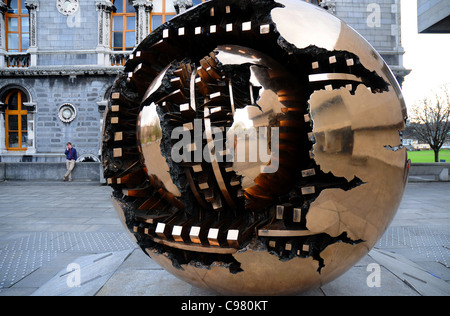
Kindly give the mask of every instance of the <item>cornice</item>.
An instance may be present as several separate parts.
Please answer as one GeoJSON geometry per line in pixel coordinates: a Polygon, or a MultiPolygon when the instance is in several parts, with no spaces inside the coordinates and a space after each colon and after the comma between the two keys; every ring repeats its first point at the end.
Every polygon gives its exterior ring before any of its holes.
{"type": "Polygon", "coordinates": [[[65,67],[31,67],[27,68],[10,68],[0,69],[0,77],[30,77],[53,76],[115,76],[123,71],[124,67],[80,67],[68,69],[65,67]]]}
{"type": "Polygon", "coordinates": [[[2,1],[0,1],[0,13],[3,14],[7,11],[7,7],[6,3],[5,3],[2,1]]]}

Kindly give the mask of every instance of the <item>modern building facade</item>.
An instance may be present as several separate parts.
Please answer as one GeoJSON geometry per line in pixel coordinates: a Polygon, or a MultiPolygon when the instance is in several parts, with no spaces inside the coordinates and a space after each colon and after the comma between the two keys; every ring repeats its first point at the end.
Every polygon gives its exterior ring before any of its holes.
{"type": "Polygon", "coordinates": [[[418,14],[418,29],[419,33],[450,33],[450,2],[447,0],[417,0],[418,14]]]}
{"type": "MultiPolygon", "coordinates": [[[[160,25],[187,9],[206,0],[9,0],[0,0],[0,162],[62,162],[65,145],[69,140],[76,146],[81,161],[98,161],[101,139],[103,119],[111,87],[131,52],[141,41],[160,25]]],[[[379,0],[375,3],[371,0],[309,0],[325,8],[345,21],[368,39],[389,64],[400,82],[408,72],[402,65],[403,49],[401,45],[400,26],[400,0],[379,0]]]]}

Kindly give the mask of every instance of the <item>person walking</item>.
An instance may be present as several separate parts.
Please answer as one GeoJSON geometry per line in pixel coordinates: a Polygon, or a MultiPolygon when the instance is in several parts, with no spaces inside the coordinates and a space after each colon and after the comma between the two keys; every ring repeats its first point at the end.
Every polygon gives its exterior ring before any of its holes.
{"type": "Polygon", "coordinates": [[[74,169],[76,160],[77,158],[77,153],[76,149],[71,146],[73,145],[69,142],[68,141],[67,146],[65,151],[66,159],[66,165],[67,171],[65,175],[63,177],[63,181],[67,181],[66,180],[67,177],[70,183],[72,180],[72,170],[74,169]]]}

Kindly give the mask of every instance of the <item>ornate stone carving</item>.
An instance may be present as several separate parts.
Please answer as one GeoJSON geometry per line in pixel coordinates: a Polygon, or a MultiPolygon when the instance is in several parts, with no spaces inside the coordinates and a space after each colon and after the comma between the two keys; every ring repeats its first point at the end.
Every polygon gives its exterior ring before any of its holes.
{"type": "Polygon", "coordinates": [[[320,6],[327,10],[331,13],[336,13],[336,4],[335,0],[325,0],[320,3],[320,6]]]}
{"type": "Polygon", "coordinates": [[[113,3],[108,0],[98,0],[96,4],[98,15],[98,35],[99,33],[98,42],[98,47],[110,47],[110,30],[109,26],[110,26],[111,13],[114,9],[113,3]]]}
{"type": "Polygon", "coordinates": [[[150,13],[153,9],[153,5],[151,1],[147,0],[137,0],[132,2],[136,10],[136,46],[149,35],[150,31],[150,13]]]}
{"type": "MultiPolygon", "coordinates": [[[[4,50],[6,49],[5,36],[5,22],[4,15],[7,10],[7,6],[5,2],[0,1],[0,51],[4,50]]],[[[2,61],[0,61],[0,68],[2,65],[2,61]]]]}
{"type": "Polygon", "coordinates": [[[188,9],[193,6],[193,4],[191,0],[174,0],[174,6],[177,11],[178,15],[180,13],[182,13],[188,9]]]}
{"type": "Polygon", "coordinates": [[[30,48],[36,48],[37,46],[37,22],[36,24],[37,17],[36,15],[39,10],[39,1],[37,0],[30,0],[26,1],[26,7],[29,11],[29,28],[30,36],[30,48]]]}

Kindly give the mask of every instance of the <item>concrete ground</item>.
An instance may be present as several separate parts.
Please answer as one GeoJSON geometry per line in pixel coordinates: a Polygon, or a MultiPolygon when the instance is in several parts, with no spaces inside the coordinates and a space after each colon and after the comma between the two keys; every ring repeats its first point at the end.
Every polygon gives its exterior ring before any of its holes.
{"type": "MultiPolygon", "coordinates": [[[[138,249],[119,220],[110,200],[111,188],[90,182],[6,182],[0,182],[0,296],[56,295],[115,296],[141,295],[146,296],[208,296],[216,294],[190,285],[176,278],[161,268],[138,249]]],[[[405,296],[450,295],[450,183],[427,182],[423,183],[409,183],[401,205],[394,221],[372,251],[349,271],[335,281],[304,294],[311,296],[361,295],[368,296],[405,296]]]]}

